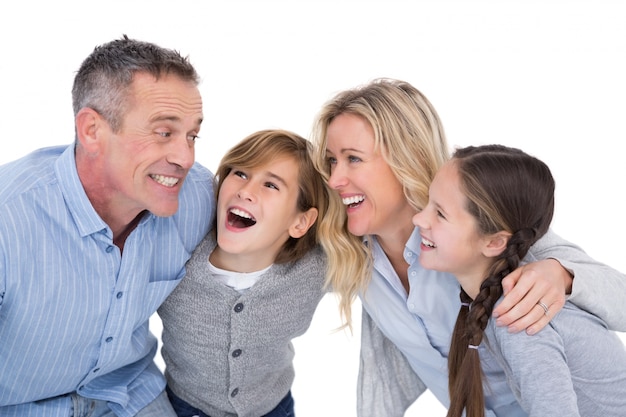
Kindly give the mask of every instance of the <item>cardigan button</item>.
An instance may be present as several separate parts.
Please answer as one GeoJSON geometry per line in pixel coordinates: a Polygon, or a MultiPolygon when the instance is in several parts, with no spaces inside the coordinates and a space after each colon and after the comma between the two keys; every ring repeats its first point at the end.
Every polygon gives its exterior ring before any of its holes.
{"type": "Polygon", "coordinates": [[[230,397],[234,397],[238,394],[239,390],[240,389],[236,388],[234,389],[233,389],[230,395],[232,396],[230,397]]]}
{"type": "Polygon", "coordinates": [[[237,349],[232,352],[232,357],[236,358],[240,356],[242,352],[242,350],[241,349],[237,349]]]}
{"type": "Polygon", "coordinates": [[[243,303],[239,303],[235,305],[234,310],[234,311],[238,313],[242,311],[244,307],[243,303]]]}

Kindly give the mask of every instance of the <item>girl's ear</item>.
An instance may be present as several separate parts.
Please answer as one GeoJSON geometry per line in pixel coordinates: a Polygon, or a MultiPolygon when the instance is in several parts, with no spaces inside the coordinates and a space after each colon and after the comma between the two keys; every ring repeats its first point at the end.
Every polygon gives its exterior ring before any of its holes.
{"type": "Polygon", "coordinates": [[[299,214],[293,224],[289,229],[289,235],[294,238],[299,238],[305,235],[310,228],[315,222],[318,216],[318,209],[313,207],[305,212],[299,214]]]}
{"type": "Polygon", "coordinates": [[[504,251],[511,236],[511,233],[504,231],[500,231],[489,236],[485,238],[485,243],[482,249],[482,253],[487,257],[494,257],[500,255],[504,251]]]}

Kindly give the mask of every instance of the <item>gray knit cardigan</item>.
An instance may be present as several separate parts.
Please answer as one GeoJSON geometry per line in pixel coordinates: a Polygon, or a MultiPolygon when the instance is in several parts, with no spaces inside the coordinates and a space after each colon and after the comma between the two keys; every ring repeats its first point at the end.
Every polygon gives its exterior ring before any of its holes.
{"type": "Polygon", "coordinates": [[[163,322],[162,353],[166,366],[165,373],[169,387],[182,399],[213,417],[250,417],[263,415],[274,409],[291,388],[295,374],[293,364],[294,350],[291,340],[303,334],[308,329],[317,306],[325,292],[323,288],[326,264],[322,249],[317,248],[296,262],[273,265],[247,293],[242,294],[213,279],[208,267],[208,257],[217,244],[210,232],[198,246],[188,262],[186,275],[158,311],[163,322]]]}

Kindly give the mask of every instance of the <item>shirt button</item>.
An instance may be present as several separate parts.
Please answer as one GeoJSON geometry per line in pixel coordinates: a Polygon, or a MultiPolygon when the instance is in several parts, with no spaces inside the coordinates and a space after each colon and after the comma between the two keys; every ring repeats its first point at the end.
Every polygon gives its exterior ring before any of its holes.
{"type": "Polygon", "coordinates": [[[97,373],[100,369],[101,368],[95,368],[93,371],[93,373],[97,373]]]}
{"type": "Polygon", "coordinates": [[[116,294],[116,298],[118,299],[122,298],[123,294],[123,292],[119,292],[116,294]]]}
{"type": "Polygon", "coordinates": [[[108,337],[104,340],[108,343],[110,343],[113,339],[113,337],[108,337]]]}
{"type": "Polygon", "coordinates": [[[114,247],[113,246],[109,246],[106,248],[106,252],[109,253],[111,253],[113,251],[114,247]]]}
{"type": "Polygon", "coordinates": [[[235,397],[238,393],[239,392],[238,388],[234,388],[236,389],[233,389],[230,395],[232,396],[230,397],[235,397]]]}
{"type": "Polygon", "coordinates": [[[238,313],[242,311],[244,307],[245,306],[241,303],[239,303],[235,305],[234,310],[234,311],[238,313]]]}
{"type": "Polygon", "coordinates": [[[232,356],[235,358],[239,357],[241,355],[242,351],[241,349],[237,349],[232,352],[232,356]]]}

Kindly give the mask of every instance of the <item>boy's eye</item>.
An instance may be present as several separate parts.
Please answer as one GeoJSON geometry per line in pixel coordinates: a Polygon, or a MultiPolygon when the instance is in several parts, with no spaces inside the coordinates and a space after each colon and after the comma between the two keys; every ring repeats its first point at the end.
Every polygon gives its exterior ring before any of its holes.
{"type": "Polygon", "coordinates": [[[279,190],[278,186],[275,184],[270,182],[266,182],[265,185],[266,187],[271,188],[277,190],[279,190]]]}
{"type": "Polygon", "coordinates": [[[243,171],[235,170],[231,173],[234,175],[239,177],[243,179],[247,179],[247,175],[243,171]]]}

